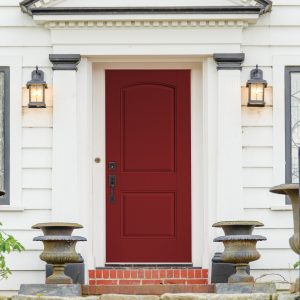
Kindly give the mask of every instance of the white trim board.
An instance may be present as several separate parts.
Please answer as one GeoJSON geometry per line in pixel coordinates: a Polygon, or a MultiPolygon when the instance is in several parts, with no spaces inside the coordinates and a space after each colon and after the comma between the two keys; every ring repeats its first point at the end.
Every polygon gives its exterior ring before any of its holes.
{"type": "Polygon", "coordinates": [[[93,238],[93,254],[95,261],[95,267],[103,267],[106,261],[105,258],[105,210],[105,136],[105,69],[191,69],[191,135],[192,141],[191,145],[192,163],[192,255],[192,261],[195,266],[202,266],[203,259],[203,245],[206,239],[203,235],[203,223],[204,214],[202,201],[205,200],[203,193],[202,182],[203,184],[201,166],[203,161],[202,144],[203,146],[202,129],[203,102],[202,99],[202,65],[198,60],[195,62],[164,62],[135,62],[128,59],[123,62],[108,62],[106,58],[104,63],[100,61],[93,64],[93,160],[96,156],[101,158],[101,163],[93,165],[93,238]]]}

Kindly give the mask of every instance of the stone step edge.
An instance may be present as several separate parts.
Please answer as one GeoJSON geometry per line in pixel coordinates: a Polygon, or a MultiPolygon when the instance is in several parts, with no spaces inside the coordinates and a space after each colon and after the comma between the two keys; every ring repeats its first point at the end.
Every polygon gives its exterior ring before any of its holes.
{"type": "Polygon", "coordinates": [[[175,284],[169,284],[163,285],[160,284],[156,285],[82,285],[82,295],[94,295],[113,294],[136,295],[162,295],[168,293],[214,293],[214,284],[193,284],[189,285],[175,284]]]}

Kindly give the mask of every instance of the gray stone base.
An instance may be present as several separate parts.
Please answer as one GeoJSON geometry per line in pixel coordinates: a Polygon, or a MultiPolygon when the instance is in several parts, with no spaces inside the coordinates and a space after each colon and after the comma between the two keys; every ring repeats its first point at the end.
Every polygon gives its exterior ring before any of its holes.
{"type": "Polygon", "coordinates": [[[276,287],[275,283],[253,283],[255,284],[249,283],[217,283],[219,284],[215,284],[215,293],[220,294],[235,294],[256,293],[261,293],[272,294],[276,293],[276,287]]]}
{"type": "Polygon", "coordinates": [[[160,299],[163,300],[271,300],[273,295],[260,293],[254,294],[244,294],[240,295],[232,294],[221,295],[213,294],[192,294],[188,293],[190,294],[166,294],[162,295],[160,299]]]}
{"type": "Polygon", "coordinates": [[[81,285],[77,284],[22,284],[18,293],[18,294],[23,295],[44,296],[49,296],[70,297],[77,297],[82,295],[81,289],[81,285]]]}

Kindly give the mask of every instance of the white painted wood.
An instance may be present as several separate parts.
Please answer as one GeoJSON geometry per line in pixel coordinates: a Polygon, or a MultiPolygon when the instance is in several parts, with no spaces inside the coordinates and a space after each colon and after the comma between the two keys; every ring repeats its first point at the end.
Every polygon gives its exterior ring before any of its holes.
{"type": "Polygon", "coordinates": [[[1,212],[1,221],[3,225],[3,230],[9,230],[26,229],[30,229],[33,224],[44,222],[49,222],[51,217],[51,211],[49,210],[23,210],[25,211],[7,212],[1,212]]]}
{"type": "Polygon", "coordinates": [[[266,107],[262,108],[254,107],[248,107],[244,106],[243,108],[242,106],[242,126],[272,126],[273,124],[273,114],[272,107],[266,107]]]}
{"type": "Polygon", "coordinates": [[[51,201],[52,193],[51,189],[44,189],[38,188],[40,189],[34,188],[23,188],[22,191],[22,196],[23,204],[26,209],[45,209],[50,210],[52,207],[51,201]]]}
{"type": "MultiPolygon", "coordinates": [[[[262,249],[258,249],[261,255],[260,259],[256,261],[251,263],[251,267],[255,269],[264,269],[268,268],[271,264],[273,269],[292,269],[294,264],[299,258],[299,256],[290,249],[270,249],[266,250],[262,249]]],[[[262,244],[263,242],[258,243],[258,245],[262,244]]]]}
{"type": "Polygon", "coordinates": [[[243,152],[242,150],[243,156],[243,167],[253,167],[251,168],[258,167],[267,167],[272,168],[273,164],[273,152],[272,147],[264,147],[266,148],[260,147],[243,147],[243,152]]]}
{"type": "Polygon", "coordinates": [[[242,153],[241,124],[241,107],[240,70],[218,70],[218,109],[217,113],[218,119],[218,128],[217,177],[217,220],[235,220],[243,218],[243,209],[241,200],[242,196],[242,153]],[[227,204],[230,198],[230,205],[227,204]],[[230,98],[230,102],[225,100],[230,98]],[[230,171],[230,176],[227,175],[230,171]]]}
{"type": "MultiPolygon", "coordinates": [[[[251,220],[260,220],[264,223],[266,228],[275,228],[279,229],[288,228],[293,228],[293,224],[292,213],[291,211],[271,211],[269,208],[265,209],[260,208],[258,209],[252,209],[246,208],[248,209],[244,209],[245,213],[245,218],[251,220]]],[[[287,237],[283,237],[281,238],[285,238],[287,237]]]]}
{"type": "Polygon", "coordinates": [[[23,116],[22,123],[23,127],[48,127],[52,128],[52,107],[48,107],[44,109],[38,109],[34,110],[27,107],[23,107],[22,112],[23,116]]]}
{"type": "Polygon", "coordinates": [[[24,169],[23,167],[22,174],[22,187],[25,188],[43,188],[43,189],[47,188],[51,188],[51,184],[52,178],[51,169],[24,169]]]}
{"type": "Polygon", "coordinates": [[[22,146],[24,148],[51,148],[52,146],[52,128],[44,127],[42,128],[23,128],[22,133],[22,139],[23,137],[22,146]]]}
{"type": "Polygon", "coordinates": [[[37,271],[38,270],[32,271],[28,271],[24,270],[26,271],[12,271],[12,275],[6,280],[1,280],[0,283],[0,289],[5,295],[9,291],[14,291],[14,295],[19,290],[20,286],[21,283],[26,284],[41,284],[45,282],[45,278],[44,271],[41,270],[37,271]]]}
{"type": "Polygon", "coordinates": [[[35,148],[24,148],[22,151],[22,164],[23,168],[38,168],[40,169],[45,168],[50,169],[52,166],[52,149],[50,148],[37,149],[35,148]]]}
{"type": "Polygon", "coordinates": [[[41,254],[41,251],[37,250],[32,250],[28,251],[26,250],[21,255],[17,252],[11,252],[7,257],[7,263],[9,266],[11,270],[23,271],[27,271],[34,270],[34,271],[41,270],[45,270],[45,262],[44,262],[39,259],[39,255],[41,254]]]}
{"type": "Polygon", "coordinates": [[[244,167],[242,172],[243,178],[243,186],[246,187],[268,187],[272,186],[273,175],[273,171],[272,168],[268,168],[264,167],[260,168],[250,167],[244,167]]]}
{"type": "Polygon", "coordinates": [[[53,71],[53,89],[54,93],[53,106],[53,166],[52,187],[53,191],[52,196],[52,217],[53,221],[76,222],[80,219],[80,208],[82,199],[79,198],[78,191],[78,164],[79,160],[78,151],[77,117],[78,111],[77,82],[76,70],[64,71],[53,71]]]}
{"type": "MultiPolygon", "coordinates": [[[[39,235],[39,232],[35,230],[31,230],[27,229],[28,230],[8,230],[6,231],[7,233],[12,235],[20,242],[21,242],[24,247],[25,247],[26,251],[39,251],[43,250],[43,244],[40,242],[33,241],[33,238],[39,235]]],[[[18,255],[22,257],[22,254],[20,254],[18,255]]]]}
{"type": "Polygon", "coordinates": [[[285,200],[284,197],[278,198],[277,196],[274,201],[274,194],[271,194],[268,187],[244,187],[243,190],[243,194],[244,208],[269,208],[273,205],[283,205],[285,200]]]}
{"type": "Polygon", "coordinates": [[[273,130],[272,126],[268,126],[270,127],[243,127],[242,130],[242,136],[243,146],[246,147],[269,147],[273,146],[273,130]]]}

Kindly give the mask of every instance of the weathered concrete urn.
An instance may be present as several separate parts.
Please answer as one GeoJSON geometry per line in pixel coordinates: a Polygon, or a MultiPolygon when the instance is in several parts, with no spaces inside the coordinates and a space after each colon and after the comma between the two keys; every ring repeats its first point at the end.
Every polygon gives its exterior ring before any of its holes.
{"type": "MultiPolygon", "coordinates": [[[[300,222],[299,220],[300,216],[300,204],[299,189],[299,185],[297,184],[283,184],[281,185],[275,186],[270,189],[270,192],[273,193],[280,194],[288,196],[292,204],[293,215],[294,229],[294,234],[289,239],[289,243],[292,250],[299,255],[300,255],[300,222]]],[[[295,288],[296,286],[296,291],[298,291],[299,293],[300,287],[300,282],[299,278],[297,278],[295,288]]]]}
{"type": "Polygon", "coordinates": [[[53,265],[53,274],[46,279],[46,284],[72,284],[72,279],[64,273],[64,265],[68,263],[77,263],[82,262],[81,256],[77,253],[75,248],[78,241],[86,241],[85,237],[77,236],[71,236],[74,229],[82,228],[83,226],[79,224],[73,223],[58,223],[52,222],[50,223],[40,223],[31,227],[34,229],[40,229],[44,232],[44,236],[39,236],[32,239],[35,241],[42,241],[44,245],[44,250],[40,256],[41,260],[53,265]]]}
{"type": "Polygon", "coordinates": [[[225,236],[221,236],[214,239],[214,242],[223,242],[225,249],[220,258],[225,262],[231,263],[235,264],[236,268],[236,273],[230,276],[227,283],[253,283],[254,279],[251,275],[247,274],[246,270],[249,263],[253,261],[257,260],[261,257],[256,248],[257,241],[262,241],[267,239],[263,236],[257,235],[252,235],[253,229],[256,227],[263,226],[263,224],[259,222],[255,221],[226,221],[213,224],[213,227],[220,227],[224,230],[225,236]]]}

